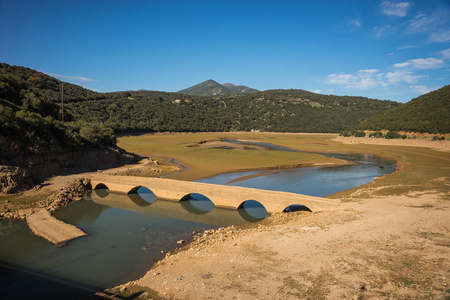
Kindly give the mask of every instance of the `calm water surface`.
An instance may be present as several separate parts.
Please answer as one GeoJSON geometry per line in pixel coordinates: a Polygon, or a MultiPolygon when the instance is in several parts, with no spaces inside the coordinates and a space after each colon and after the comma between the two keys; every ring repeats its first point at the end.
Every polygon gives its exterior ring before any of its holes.
{"type": "Polygon", "coordinates": [[[178,240],[188,240],[194,231],[247,223],[237,211],[215,208],[210,212],[202,214],[191,213],[202,211],[202,205],[198,205],[197,210],[189,208],[190,212],[179,203],[159,200],[148,206],[139,206],[125,195],[111,194],[104,198],[93,195],[92,199],[80,201],[55,213],[56,217],[80,228],[90,235],[69,242],[67,246],[57,247],[43,239],[33,235],[24,221],[0,221],[0,299],[78,299],[99,291],[143,276],[153,262],[164,257],[159,251],[176,248],[178,240]]]}
{"type": "MultiPolygon", "coordinates": [[[[326,156],[340,158],[356,163],[355,165],[326,167],[313,167],[286,169],[277,170],[270,174],[262,176],[257,176],[267,171],[256,171],[229,173],[198,180],[200,182],[231,185],[271,190],[290,192],[320,197],[327,196],[342,191],[357,187],[372,181],[377,177],[393,173],[396,167],[396,161],[384,159],[372,155],[352,154],[326,154],[326,156]],[[255,177],[249,179],[230,182],[239,178],[254,175],[255,177]]],[[[269,144],[244,142],[226,140],[230,142],[253,145],[261,145],[266,147],[275,151],[284,151],[303,152],[269,144]]]]}

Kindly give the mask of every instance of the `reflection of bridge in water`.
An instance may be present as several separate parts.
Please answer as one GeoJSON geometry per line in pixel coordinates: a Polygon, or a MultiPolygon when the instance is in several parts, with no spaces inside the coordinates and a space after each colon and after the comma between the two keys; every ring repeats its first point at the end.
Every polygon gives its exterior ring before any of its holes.
{"type": "MultiPolygon", "coordinates": [[[[193,222],[209,224],[217,226],[228,226],[231,224],[237,225],[238,224],[244,223],[245,218],[244,218],[234,211],[226,209],[219,210],[215,209],[207,213],[195,213],[194,209],[184,207],[184,209],[179,209],[180,204],[173,201],[157,201],[152,204],[143,205],[139,202],[135,201],[134,197],[129,197],[132,195],[122,195],[111,193],[105,196],[99,195],[95,191],[91,194],[91,198],[95,203],[107,206],[136,212],[149,215],[154,215],[158,217],[162,217],[183,220],[193,222]]],[[[185,205],[189,205],[188,200],[185,205]]],[[[251,222],[252,220],[247,220],[251,222]]]]}
{"type": "Polygon", "coordinates": [[[92,189],[105,185],[111,192],[126,194],[134,192],[140,187],[145,187],[150,190],[160,199],[175,201],[179,201],[187,195],[194,193],[202,194],[211,200],[216,207],[235,209],[242,207],[245,202],[249,200],[253,200],[262,204],[266,209],[268,213],[282,212],[287,207],[294,204],[306,206],[312,211],[335,210],[339,208],[340,200],[323,198],[285,192],[264,190],[250,188],[202,183],[159,178],[144,177],[124,176],[104,175],[98,174],[91,178],[92,189]]]}

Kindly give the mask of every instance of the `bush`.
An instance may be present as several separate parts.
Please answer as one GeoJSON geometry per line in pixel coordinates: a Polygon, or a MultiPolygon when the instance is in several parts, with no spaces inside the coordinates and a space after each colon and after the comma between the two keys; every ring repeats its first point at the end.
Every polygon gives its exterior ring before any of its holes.
{"type": "Polygon", "coordinates": [[[383,133],[379,131],[372,133],[369,135],[370,137],[381,138],[383,137],[383,133]]]}
{"type": "Polygon", "coordinates": [[[344,131],[340,133],[340,135],[346,137],[350,137],[351,136],[351,132],[345,131],[344,131]]]}
{"type": "Polygon", "coordinates": [[[365,137],[366,135],[367,134],[363,131],[356,131],[354,134],[355,137],[365,137]]]}
{"type": "Polygon", "coordinates": [[[116,138],[112,129],[101,124],[96,124],[90,123],[92,124],[86,124],[81,127],[80,132],[80,136],[88,142],[92,144],[97,146],[108,145],[116,145],[116,138]]]}
{"type": "Polygon", "coordinates": [[[386,139],[398,139],[403,137],[396,131],[389,131],[385,136],[386,139]]]}
{"type": "Polygon", "coordinates": [[[440,136],[440,137],[436,135],[437,136],[433,136],[432,141],[445,140],[445,136],[440,136]]]}

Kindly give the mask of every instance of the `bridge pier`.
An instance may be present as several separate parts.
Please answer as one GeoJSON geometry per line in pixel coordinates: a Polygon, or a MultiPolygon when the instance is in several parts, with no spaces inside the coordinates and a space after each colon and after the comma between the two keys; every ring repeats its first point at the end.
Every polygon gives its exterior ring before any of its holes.
{"type": "Polygon", "coordinates": [[[323,198],[285,192],[264,190],[251,188],[203,183],[160,178],[127,176],[120,176],[96,174],[91,179],[92,188],[95,189],[99,184],[103,184],[112,192],[127,194],[134,188],[140,186],[146,187],[150,190],[160,199],[175,201],[179,201],[185,196],[192,193],[198,193],[207,197],[218,207],[233,209],[237,209],[244,202],[248,200],[254,200],[260,202],[266,209],[268,213],[282,212],[287,207],[293,204],[299,204],[308,207],[312,212],[339,209],[340,200],[323,198]]]}

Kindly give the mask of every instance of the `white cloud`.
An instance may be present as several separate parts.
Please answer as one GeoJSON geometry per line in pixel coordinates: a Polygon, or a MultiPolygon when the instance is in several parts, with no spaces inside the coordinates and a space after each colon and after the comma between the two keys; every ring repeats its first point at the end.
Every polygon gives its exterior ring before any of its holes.
{"type": "Polygon", "coordinates": [[[417,59],[409,60],[414,68],[419,69],[433,69],[443,67],[444,63],[444,61],[440,59],[432,58],[427,58],[425,59],[417,59]]]}
{"type": "Polygon", "coordinates": [[[408,2],[403,2],[393,3],[389,1],[385,1],[380,4],[381,10],[382,13],[391,16],[399,17],[403,17],[407,15],[408,11],[411,6],[412,5],[408,2]]]}
{"type": "Polygon", "coordinates": [[[445,50],[444,50],[440,52],[442,56],[443,59],[450,59],[450,48],[445,50]]]}
{"type": "Polygon", "coordinates": [[[312,92],[315,93],[319,93],[322,91],[319,89],[315,90],[310,91],[312,92]]]}
{"type": "Polygon", "coordinates": [[[412,75],[413,73],[409,71],[397,71],[393,72],[389,72],[385,75],[390,84],[391,83],[405,82],[410,84],[414,84],[418,82],[418,79],[426,77],[429,77],[426,75],[412,75]]]}
{"type": "Polygon", "coordinates": [[[57,77],[74,80],[76,81],[87,82],[92,82],[99,81],[99,80],[88,78],[80,76],[72,76],[64,75],[49,73],[44,73],[51,76],[57,77]]]}
{"type": "Polygon", "coordinates": [[[409,29],[413,32],[424,32],[429,30],[429,29],[428,25],[436,21],[436,18],[430,18],[423,14],[418,14],[411,20],[407,22],[409,29]]]}
{"type": "Polygon", "coordinates": [[[345,84],[343,85],[350,84],[350,82],[355,78],[353,75],[343,74],[340,75],[336,74],[329,74],[327,78],[327,83],[332,84],[345,84]]]}
{"type": "Polygon", "coordinates": [[[442,30],[439,32],[435,32],[431,34],[431,41],[436,42],[446,42],[450,41],[450,30],[442,30]]]}
{"type": "Polygon", "coordinates": [[[378,69],[368,69],[366,70],[359,70],[356,75],[346,74],[331,74],[327,76],[326,83],[330,84],[343,85],[347,88],[366,89],[373,88],[379,86],[385,86],[387,85],[383,78],[383,74],[378,73],[378,69]]]}
{"type": "Polygon", "coordinates": [[[431,91],[431,89],[427,88],[429,87],[418,85],[413,85],[408,87],[412,88],[411,89],[419,93],[424,94],[425,94],[431,91]]]}
{"type": "Polygon", "coordinates": [[[400,63],[394,64],[394,67],[397,68],[403,68],[411,65],[411,63],[409,62],[403,62],[405,63],[400,63]]]}
{"type": "Polygon", "coordinates": [[[440,68],[444,66],[444,61],[440,59],[432,58],[421,58],[419,59],[415,59],[409,60],[406,62],[394,64],[395,69],[396,68],[402,68],[411,67],[415,69],[431,69],[440,68]]]}

